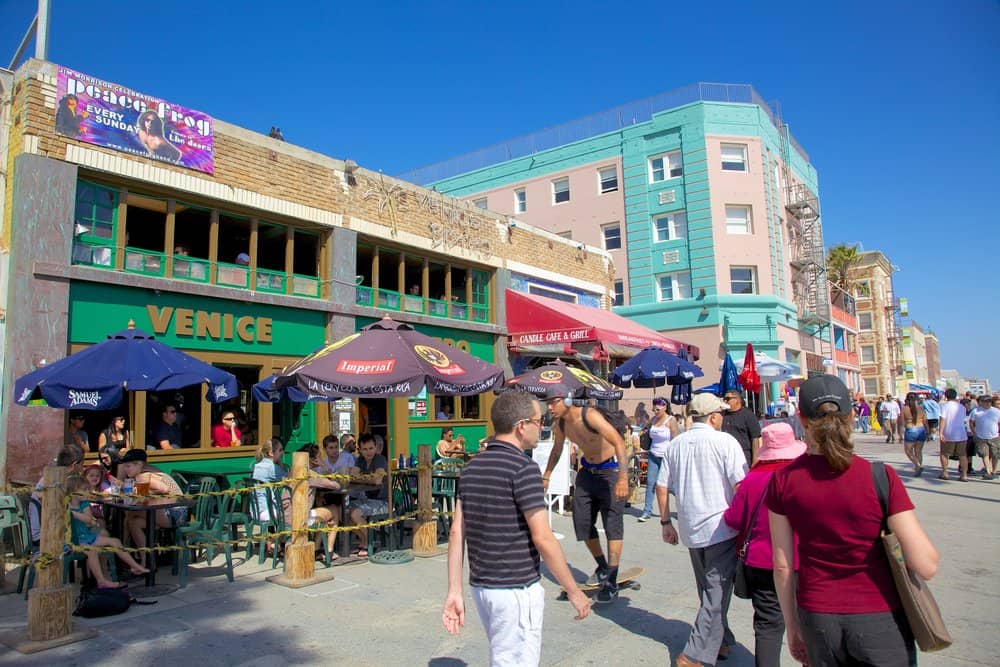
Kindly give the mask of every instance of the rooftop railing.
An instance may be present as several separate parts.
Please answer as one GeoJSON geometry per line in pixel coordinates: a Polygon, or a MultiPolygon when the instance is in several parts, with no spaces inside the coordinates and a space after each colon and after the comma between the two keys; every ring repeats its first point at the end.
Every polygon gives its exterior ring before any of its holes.
{"type": "MultiPolygon", "coordinates": [[[[423,185],[600,135],[650,120],[654,114],[700,101],[733,103],[756,104],[763,110],[776,128],[781,129],[778,119],[770,107],[751,85],[699,82],[542,130],[531,134],[509,140],[401,174],[399,179],[423,185]]],[[[789,133],[790,145],[808,163],[809,156],[789,133]]]]}

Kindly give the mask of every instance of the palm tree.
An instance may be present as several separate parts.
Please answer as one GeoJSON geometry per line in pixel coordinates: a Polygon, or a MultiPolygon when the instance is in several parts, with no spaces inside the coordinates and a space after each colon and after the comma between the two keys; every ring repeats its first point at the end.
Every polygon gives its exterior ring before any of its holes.
{"type": "Polygon", "coordinates": [[[851,245],[839,244],[830,248],[827,252],[826,263],[828,279],[838,288],[848,294],[852,293],[850,289],[851,281],[848,276],[850,269],[857,265],[861,259],[858,244],[851,245]]]}

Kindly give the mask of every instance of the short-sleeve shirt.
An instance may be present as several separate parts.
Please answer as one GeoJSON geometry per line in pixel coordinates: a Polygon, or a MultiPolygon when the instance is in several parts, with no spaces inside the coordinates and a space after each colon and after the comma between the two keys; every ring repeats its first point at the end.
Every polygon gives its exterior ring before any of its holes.
{"type": "Polygon", "coordinates": [[[485,450],[469,462],[462,471],[459,488],[466,544],[469,556],[471,585],[486,588],[517,588],[529,586],[539,580],[540,556],[532,540],[525,516],[529,511],[545,507],[541,476],[538,465],[513,444],[490,439],[485,450]]]}
{"type": "MultiPolygon", "coordinates": [[[[797,597],[799,607],[811,612],[845,614],[880,613],[900,608],[900,602],[880,539],[882,512],[872,476],[871,463],[855,455],[849,467],[841,473],[831,469],[823,456],[806,454],[773,474],[765,501],[768,509],[787,518],[798,539],[799,563],[797,597]]],[[[889,483],[889,516],[915,508],[894,469],[886,465],[889,483]]]]}
{"type": "Polygon", "coordinates": [[[156,448],[160,448],[160,443],[165,440],[169,442],[174,447],[181,447],[182,443],[182,431],[180,425],[176,423],[172,425],[162,421],[154,430],[153,435],[152,447],[156,448]]]}
{"type": "Polygon", "coordinates": [[[931,399],[927,399],[922,402],[922,407],[928,420],[935,420],[939,419],[940,413],[940,408],[938,402],[931,399]]]}
{"type": "Polygon", "coordinates": [[[1000,422],[1000,409],[993,407],[985,409],[978,408],[972,412],[971,417],[975,427],[975,436],[984,439],[994,439],[1000,436],[1000,428],[997,427],[1000,422]]]}
{"type": "Polygon", "coordinates": [[[738,532],[726,524],[722,518],[735,496],[735,488],[747,474],[747,466],[742,449],[734,437],[703,423],[695,423],[689,430],[673,439],[665,454],[656,484],[665,488],[673,488],[677,500],[678,532],[681,542],[688,548],[702,548],[734,538],[738,532]]]}
{"type": "Polygon", "coordinates": [[[722,431],[731,435],[738,441],[749,464],[752,460],[752,440],[761,437],[761,428],[755,414],[750,410],[744,407],[737,411],[724,413],[722,431]]]}
{"type": "Polygon", "coordinates": [[[945,403],[941,409],[941,417],[944,421],[944,425],[941,434],[942,441],[949,442],[964,442],[967,436],[965,427],[966,411],[963,405],[957,401],[952,400],[945,403]]]}
{"type": "MultiPolygon", "coordinates": [[[[372,459],[370,464],[367,463],[363,456],[358,457],[357,462],[357,467],[361,474],[369,474],[373,473],[379,469],[383,469],[388,473],[389,467],[386,459],[383,455],[375,454],[372,459]]],[[[383,479],[381,487],[377,490],[365,492],[369,497],[382,500],[388,500],[388,482],[389,478],[388,474],[383,479]]]]}

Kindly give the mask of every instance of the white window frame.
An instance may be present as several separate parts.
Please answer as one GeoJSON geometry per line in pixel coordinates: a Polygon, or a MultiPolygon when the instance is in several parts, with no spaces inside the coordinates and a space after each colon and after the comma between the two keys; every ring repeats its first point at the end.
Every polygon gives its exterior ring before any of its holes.
{"type": "Polygon", "coordinates": [[[860,311],[857,313],[858,317],[858,326],[859,330],[864,331],[872,331],[874,323],[873,313],[869,311],[860,311]],[[863,318],[867,316],[868,323],[867,321],[868,326],[867,327],[863,325],[863,318]]]}
{"type": "Polygon", "coordinates": [[[876,377],[866,377],[862,379],[862,387],[865,395],[871,397],[879,394],[879,384],[878,386],[879,379],[876,377]],[[873,383],[874,388],[870,389],[868,382],[873,383]]]}
{"type": "Polygon", "coordinates": [[[875,345],[860,345],[860,357],[861,363],[866,364],[872,364],[877,363],[876,349],[875,345]],[[866,360],[866,350],[869,350],[871,358],[866,360]]]}
{"type": "Polygon", "coordinates": [[[650,183],[658,183],[683,176],[683,167],[681,151],[675,150],[652,156],[648,160],[648,177],[650,183]],[[655,167],[656,161],[660,161],[659,168],[655,167]]]}
{"type": "Polygon", "coordinates": [[[690,276],[689,272],[671,272],[656,275],[656,293],[658,302],[665,302],[683,299],[690,297],[690,276]],[[664,283],[665,278],[670,280],[670,293],[669,297],[665,297],[664,283]]]}
{"type": "MultiPolygon", "coordinates": [[[[602,243],[605,250],[618,250],[623,248],[623,242],[621,224],[618,222],[606,224],[601,226],[602,243]],[[608,241],[609,239],[609,232],[617,232],[616,234],[618,243],[617,247],[609,247],[608,241]]],[[[615,235],[612,233],[611,238],[613,239],[615,235]]]]}
{"type": "Polygon", "coordinates": [[[726,228],[726,233],[730,235],[753,235],[753,226],[752,207],[748,205],[725,204],[726,228]],[[739,211],[745,211],[745,218],[735,214],[739,211]]]}
{"type": "Polygon", "coordinates": [[[748,145],[735,143],[720,143],[720,159],[722,171],[739,172],[749,172],[748,153],[748,145]],[[732,159],[734,151],[740,151],[740,156],[738,161],[732,159]],[[731,153],[729,161],[727,159],[727,150],[731,153]]]}
{"type": "Polygon", "coordinates": [[[732,265],[729,267],[730,273],[730,290],[731,294],[758,294],[759,285],[758,278],[757,267],[748,265],[732,265]],[[750,275],[751,291],[749,292],[737,291],[733,288],[734,282],[745,283],[745,280],[736,281],[733,276],[733,270],[750,269],[750,275]]]}
{"type": "Polygon", "coordinates": [[[472,200],[471,202],[473,206],[482,210],[488,210],[488,197],[483,197],[472,200]]]}
{"type": "Polygon", "coordinates": [[[686,214],[685,210],[666,214],[658,215],[654,216],[652,222],[653,229],[652,230],[654,243],[680,240],[686,236],[687,227],[686,214]],[[660,232],[661,232],[660,221],[666,221],[666,226],[667,238],[662,238],[660,232]]]}
{"type": "Polygon", "coordinates": [[[570,186],[568,177],[562,177],[564,178],[555,179],[551,181],[552,193],[552,204],[557,205],[567,203],[570,201],[570,186]],[[557,201],[557,196],[564,191],[567,199],[561,201],[557,201]],[[564,188],[560,187],[562,184],[566,184],[564,188]]]}
{"type": "Polygon", "coordinates": [[[525,188],[521,188],[514,190],[514,213],[525,213],[527,209],[526,204],[526,192],[525,188]]]}
{"type": "Polygon", "coordinates": [[[615,279],[613,285],[614,294],[613,301],[613,306],[620,306],[624,305],[624,279],[615,279]]]}
{"type": "Polygon", "coordinates": [[[618,175],[617,165],[611,165],[597,169],[598,188],[599,195],[615,192],[619,190],[618,175]],[[613,187],[605,187],[605,175],[610,173],[613,177],[613,187]]]}

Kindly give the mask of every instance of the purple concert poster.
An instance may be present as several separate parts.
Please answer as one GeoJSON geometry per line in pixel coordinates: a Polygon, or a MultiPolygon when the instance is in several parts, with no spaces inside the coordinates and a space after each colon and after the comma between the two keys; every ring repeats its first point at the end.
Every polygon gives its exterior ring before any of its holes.
{"type": "Polygon", "coordinates": [[[57,83],[57,108],[55,128],[58,133],[92,144],[208,173],[214,173],[213,152],[213,122],[210,116],[65,68],[59,67],[57,83]]]}

